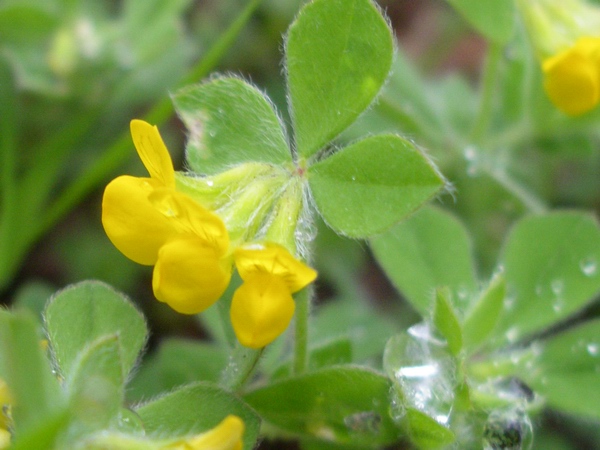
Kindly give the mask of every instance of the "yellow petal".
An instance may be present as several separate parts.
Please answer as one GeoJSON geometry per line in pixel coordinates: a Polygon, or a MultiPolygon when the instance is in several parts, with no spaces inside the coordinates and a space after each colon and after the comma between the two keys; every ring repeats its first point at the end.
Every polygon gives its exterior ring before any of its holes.
{"type": "Polygon", "coordinates": [[[230,314],[232,325],[239,342],[246,347],[255,348],[261,348],[267,345],[277,338],[288,326],[294,314],[295,304],[288,287],[281,277],[264,272],[257,272],[248,278],[235,292],[232,300],[230,314]]]}
{"type": "Polygon", "coordinates": [[[153,290],[157,299],[166,303],[176,311],[185,314],[195,314],[207,308],[220,298],[229,283],[231,275],[231,267],[216,252],[214,248],[207,247],[203,241],[197,238],[174,238],[161,247],[158,253],[158,259],[153,272],[153,290]]]}
{"type": "Polygon", "coordinates": [[[241,450],[243,445],[242,439],[244,431],[244,422],[238,417],[233,415],[229,415],[214,428],[206,432],[185,440],[180,440],[164,447],[165,450],[241,450]]]}
{"type": "Polygon", "coordinates": [[[170,155],[161,137],[157,127],[141,120],[132,120],[130,124],[130,130],[135,147],[141,160],[153,179],[155,179],[165,187],[175,188],[175,173],[170,155]]]}
{"type": "Polygon", "coordinates": [[[245,281],[259,272],[264,272],[273,274],[283,279],[291,293],[297,292],[312,282],[317,277],[317,272],[313,269],[292,256],[285,248],[277,244],[272,243],[256,244],[236,249],[234,253],[236,266],[241,278],[245,281]]]}
{"type": "Polygon", "coordinates": [[[0,450],[2,450],[10,448],[11,436],[10,432],[4,429],[0,429],[0,450]]]}
{"type": "Polygon", "coordinates": [[[600,39],[579,39],[574,46],[559,54],[545,60],[543,64],[544,80],[544,87],[549,97],[555,106],[567,114],[575,116],[589,111],[595,107],[600,100],[600,69],[599,58],[595,55],[600,49],[600,39]]]}
{"type": "Polygon", "coordinates": [[[110,182],[105,189],[102,205],[102,222],[106,233],[116,248],[126,256],[139,264],[152,265],[156,262],[159,249],[176,231],[171,221],[160,212],[148,199],[150,193],[154,191],[156,182],[149,178],[140,178],[128,176],[121,176],[110,182]]]}
{"type": "Polygon", "coordinates": [[[178,233],[193,235],[202,240],[206,245],[214,248],[219,255],[223,255],[228,250],[229,244],[229,238],[227,230],[223,222],[220,217],[196,202],[185,194],[169,189],[156,189],[151,194],[149,198],[151,203],[163,214],[171,220],[178,233]]]}

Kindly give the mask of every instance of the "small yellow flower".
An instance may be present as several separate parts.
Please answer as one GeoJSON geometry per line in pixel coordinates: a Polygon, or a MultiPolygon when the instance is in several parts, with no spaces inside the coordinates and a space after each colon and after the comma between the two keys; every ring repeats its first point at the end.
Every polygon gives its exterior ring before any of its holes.
{"type": "Polygon", "coordinates": [[[131,124],[131,132],[136,149],[151,178],[121,176],[109,183],[105,189],[102,207],[102,222],[109,239],[127,257],[140,264],[154,265],[153,280],[153,290],[157,299],[168,304],[176,311],[187,314],[198,313],[213,304],[222,294],[228,285],[231,274],[231,263],[227,263],[227,254],[229,247],[229,237],[223,221],[216,215],[186,195],[176,190],[175,175],[171,159],[156,127],[139,120],[133,120],[131,124]]]}
{"type": "Polygon", "coordinates": [[[220,423],[214,428],[206,432],[187,439],[178,440],[162,448],[165,450],[241,450],[243,446],[242,438],[244,431],[244,422],[238,417],[233,415],[229,415],[220,423]]]}
{"type": "Polygon", "coordinates": [[[316,271],[295,258],[282,246],[272,243],[253,245],[235,249],[234,256],[237,269],[244,283],[235,292],[232,301],[230,313],[232,324],[237,337],[242,345],[255,349],[264,347],[285,331],[294,315],[295,305],[292,295],[314,281],[317,275],[316,271]]]}
{"type": "Polygon", "coordinates": [[[582,37],[577,40],[574,45],[552,57],[548,58],[543,62],[544,86],[549,97],[558,108],[569,115],[579,115],[589,111],[596,107],[600,100],[600,38],[594,37],[582,37]]]}
{"type": "Polygon", "coordinates": [[[11,434],[8,429],[11,425],[12,420],[10,416],[10,406],[13,402],[12,398],[7,385],[4,380],[0,379],[0,450],[10,448],[11,434]]]}
{"type": "Polygon", "coordinates": [[[213,428],[200,434],[183,438],[159,440],[151,440],[145,437],[133,436],[117,432],[101,432],[87,440],[84,448],[92,450],[204,450],[242,450],[243,446],[244,422],[238,417],[234,415],[229,415],[213,428]]]}

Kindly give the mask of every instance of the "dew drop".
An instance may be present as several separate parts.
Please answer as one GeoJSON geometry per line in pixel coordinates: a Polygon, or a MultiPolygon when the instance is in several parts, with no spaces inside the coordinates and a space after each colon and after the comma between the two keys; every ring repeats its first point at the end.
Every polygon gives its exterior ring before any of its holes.
{"type": "Polygon", "coordinates": [[[519,336],[519,332],[518,328],[514,327],[512,327],[505,333],[506,338],[511,344],[515,342],[519,336]]]}
{"type": "Polygon", "coordinates": [[[551,281],[551,289],[553,293],[557,296],[562,294],[564,290],[564,281],[559,279],[558,279],[551,281]]]}
{"type": "Polygon", "coordinates": [[[579,266],[582,272],[585,276],[591,277],[595,275],[596,275],[598,266],[596,259],[593,257],[583,259],[580,263],[579,266]]]}
{"type": "Polygon", "coordinates": [[[206,180],[206,182],[207,186],[212,187],[214,185],[214,181],[212,180],[206,180]]]}
{"type": "Polygon", "coordinates": [[[600,346],[596,343],[588,343],[586,347],[588,353],[592,356],[597,356],[600,352],[600,346]]]}
{"type": "Polygon", "coordinates": [[[376,434],[380,432],[381,416],[377,413],[373,411],[363,411],[344,417],[344,425],[352,432],[376,434]]]}
{"type": "Polygon", "coordinates": [[[563,299],[561,298],[556,298],[553,302],[552,304],[552,308],[555,313],[560,313],[563,309],[565,305],[565,303],[563,299]]]}

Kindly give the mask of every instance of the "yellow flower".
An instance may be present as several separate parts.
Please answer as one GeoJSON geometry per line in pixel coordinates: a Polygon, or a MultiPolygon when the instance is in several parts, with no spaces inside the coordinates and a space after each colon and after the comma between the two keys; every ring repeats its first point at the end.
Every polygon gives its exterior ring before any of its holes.
{"type": "Polygon", "coordinates": [[[243,446],[244,422],[238,417],[234,415],[229,415],[213,428],[203,433],[193,436],[182,438],[161,440],[157,441],[142,437],[128,435],[117,432],[102,432],[92,437],[86,441],[85,449],[94,450],[208,450],[242,450],[243,446]]]}
{"type": "Polygon", "coordinates": [[[162,448],[165,450],[241,450],[243,446],[242,438],[244,431],[244,423],[238,416],[230,415],[214,428],[206,432],[187,439],[178,440],[162,448]]]}
{"type": "Polygon", "coordinates": [[[255,349],[264,347],[285,331],[294,314],[295,304],[292,295],[314,281],[317,275],[316,271],[295,258],[282,246],[272,243],[252,245],[236,249],[234,255],[237,270],[244,283],[235,292],[232,301],[230,313],[232,324],[237,337],[242,345],[255,349]]]}
{"type": "Polygon", "coordinates": [[[12,398],[7,385],[4,380],[0,379],[0,450],[10,448],[11,434],[8,429],[11,425],[12,420],[10,416],[10,406],[13,402],[12,398]]]}
{"type": "Polygon", "coordinates": [[[580,115],[593,109],[600,102],[600,38],[592,37],[582,37],[577,40],[573,46],[543,61],[544,87],[549,97],[558,108],[569,115],[580,115]]]}
{"type": "Polygon", "coordinates": [[[231,274],[231,265],[227,260],[229,237],[223,221],[216,215],[186,195],[176,190],[175,175],[171,159],[156,127],[139,120],[133,120],[131,124],[131,132],[136,149],[151,178],[121,176],[110,182],[105,189],[102,207],[102,222],[109,239],[127,257],[140,264],[154,265],[153,288],[156,298],[181,313],[190,314],[198,313],[213,304],[222,294],[228,285],[231,274]]]}

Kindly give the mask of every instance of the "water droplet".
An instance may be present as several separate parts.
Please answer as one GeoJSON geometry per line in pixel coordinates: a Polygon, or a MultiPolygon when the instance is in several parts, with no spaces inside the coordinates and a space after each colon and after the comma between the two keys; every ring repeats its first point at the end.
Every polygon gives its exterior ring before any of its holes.
{"type": "Polygon", "coordinates": [[[563,299],[561,298],[556,298],[552,303],[552,308],[555,313],[560,313],[563,309],[565,305],[565,303],[563,299]]]}
{"type": "Polygon", "coordinates": [[[532,425],[528,415],[521,408],[508,408],[510,409],[492,411],[489,416],[484,428],[483,443],[484,450],[521,450],[527,442],[531,443],[532,431],[532,425]]]}
{"type": "Polygon", "coordinates": [[[349,430],[354,432],[376,434],[380,432],[381,417],[379,414],[373,411],[365,411],[349,415],[344,418],[344,424],[349,430]]]}
{"type": "Polygon", "coordinates": [[[586,347],[588,353],[592,356],[597,356],[600,352],[600,346],[596,343],[588,343],[586,347]]]}
{"type": "Polygon", "coordinates": [[[474,146],[469,146],[464,149],[463,155],[467,163],[467,176],[474,176],[478,174],[480,164],[478,151],[474,146]]]}
{"type": "Polygon", "coordinates": [[[519,335],[519,331],[517,327],[511,327],[506,333],[505,335],[507,340],[512,344],[513,343],[518,339],[519,335]]]}
{"type": "Polygon", "coordinates": [[[352,181],[356,181],[356,177],[354,176],[351,177],[352,181]]]}
{"type": "Polygon", "coordinates": [[[398,386],[401,390],[404,403],[423,412],[433,418],[441,424],[447,423],[452,407],[456,382],[454,361],[447,353],[445,342],[432,335],[426,322],[414,326],[409,329],[404,351],[403,359],[404,365],[394,370],[393,374],[398,386]]]}
{"type": "Polygon", "coordinates": [[[544,289],[542,284],[537,284],[535,288],[535,294],[539,297],[541,297],[543,293],[544,289]]]}
{"type": "Polygon", "coordinates": [[[217,134],[216,131],[213,130],[209,131],[210,138],[211,137],[213,137],[213,139],[216,135],[217,134]]]}
{"type": "Polygon", "coordinates": [[[516,295],[512,294],[506,296],[503,302],[504,309],[509,310],[513,309],[515,304],[516,299],[516,295]]]}
{"type": "Polygon", "coordinates": [[[564,290],[564,281],[559,279],[558,279],[551,281],[551,289],[554,294],[554,295],[558,296],[562,294],[564,290]]]}
{"type": "Polygon", "coordinates": [[[214,181],[212,180],[206,180],[206,182],[207,186],[212,187],[214,185],[214,181]]]}
{"type": "Polygon", "coordinates": [[[582,272],[585,276],[591,277],[595,275],[596,275],[598,266],[596,259],[593,257],[589,257],[584,259],[580,262],[579,266],[582,272]]]}

